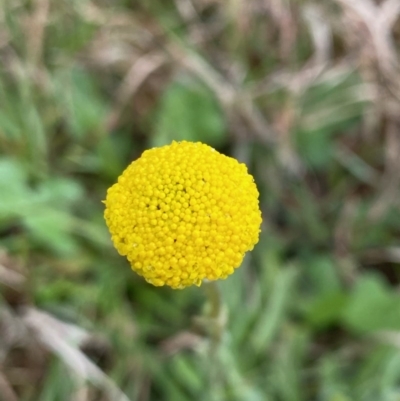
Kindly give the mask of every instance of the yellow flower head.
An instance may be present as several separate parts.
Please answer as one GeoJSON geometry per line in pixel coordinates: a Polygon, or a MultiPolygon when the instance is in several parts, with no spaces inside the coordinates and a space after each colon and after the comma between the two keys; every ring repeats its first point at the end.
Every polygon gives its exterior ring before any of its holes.
{"type": "Polygon", "coordinates": [[[252,176],[248,174],[246,166],[234,159],[221,154],[205,144],[182,141],[166,146],[145,151],[140,158],[130,164],[119,178],[117,183],[108,189],[105,204],[105,219],[111,234],[114,245],[121,255],[126,255],[133,269],[150,283],[156,286],[168,285],[173,288],[183,288],[193,284],[200,285],[203,279],[214,280],[227,277],[240,265],[246,252],[252,249],[258,241],[261,221],[258,199],[258,192],[252,176]]]}

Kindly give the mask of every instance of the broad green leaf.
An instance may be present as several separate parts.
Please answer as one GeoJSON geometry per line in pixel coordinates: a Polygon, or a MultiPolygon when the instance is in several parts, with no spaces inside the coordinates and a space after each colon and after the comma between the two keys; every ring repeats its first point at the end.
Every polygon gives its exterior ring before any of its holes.
{"type": "Polygon", "coordinates": [[[305,262],[306,264],[305,268],[307,276],[307,281],[309,282],[310,290],[315,293],[322,294],[329,294],[333,292],[340,291],[342,287],[336,266],[331,258],[324,255],[316,255],[305,262]]]}
{"type": "Polygon", "coordinates": [[[12,218],[19,215],[19,214],[24,207],[29,207],[32,201],[33,193],[27,186],[27,174],[21,163],[13,159],[0,159],[0,219],[5,219],[12,218]]]}
{"type": "Polygon", "coordinates": [[[343,314],[343,323],[350,329],[361,334],[378,330],[400,330],[400,296],[392,290],[388,288],[380,277],[368,274],[360,278],[349,298],[349,302],[347,307],[343,314]]]}
{"type": "Polygon", "coordinates": [[[67,207],[82,198],[83,194],[82,188],[79,183],[70,179],[57,177],[55,178],[51,178],[43,182],[40,186],[37,191],[37,195],[39,200],[50,202],[54,205],[59,209],[67,207]]]}
{"type": "Polygon", "coordinates": [[[61,254],[70,254],[75,252],[77,246],[76,242],[70,234],[71,224],[70,218],[68,214],[58,212],[52,209],[43,208],[39,210],[34,214],[27,215],[24,219],[24,224],[28,229],[34,239],[44,246],[52,249],[61,254]]]}
{"type": "Polygon", "coordinates": [[[338,321],[343,313],[347,304],[347,295],[340,291],[334,291],[336,292],[327,293],[320,296],[312,303],[306,314],[307,320],[313,325],[317,327],[327,326],[334,323],[338,321]]]}
{"type": "Polygon", "coordinates": [[[304,277],[304,290],[310,293],[308,300],[305,300],[306,318],[313,326],[322,327],[338,322],[347,304],[347,297],[341,284],[336,267],[330,258],[323,256],[316,256],[305,262],[305,268],[306,274],[304,277]]]}

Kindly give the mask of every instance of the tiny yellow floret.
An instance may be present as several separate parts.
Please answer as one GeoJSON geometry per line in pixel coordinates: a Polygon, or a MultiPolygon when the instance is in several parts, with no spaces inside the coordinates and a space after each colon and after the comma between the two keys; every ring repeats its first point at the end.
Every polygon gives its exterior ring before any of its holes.
{"type": "Polygon", "coordinates": [[[200,285],[203,279],[213,280],[226,278],[241,264],[245,253],[253,248],[258,241],[261,222],[257,188],[245,165],[232,158],[221,154],[205,144],[182,141],[174,142],[170,145],[145,151],[140,158],[130,164],[118,179],[118,182],[108,189],[105,204],[105,219],[110,232],[113,244],[120,254],[126,256],[133,270],[155,286],[167,285],[176,289],[194,285],[200,285]]]}

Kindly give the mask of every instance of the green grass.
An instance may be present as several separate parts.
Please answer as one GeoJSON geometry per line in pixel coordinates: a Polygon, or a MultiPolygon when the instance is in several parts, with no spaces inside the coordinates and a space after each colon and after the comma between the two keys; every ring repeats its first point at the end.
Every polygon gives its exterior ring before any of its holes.
{"type": "Polygon", "coordinates": [[[350,44],[346,29],[353,29],[342,8],[323,3],[317,5],[333,35],[332,50],[322,65],[304,13],[311,2],[283,1],[281,11],[262,6],[266,2],[214,1],[41,1],[0,0],[0,318],[0,384],[0,401],[116,400],[105,389],[108,377],[132,401],[158,400],[307,401],[400,401],[400,256],[399,163],[400,141],[395,131],[396,119],[384,98],[397,108],[400,104],[386,83],[392,77],[377,64],[366,64],[365,54],[350,44]],[[263,223],[261,240],[236,273],[220,283],[227,314],[225,333],[213,358],[209,356],[207,326],[201,318],[205,296],[202,288],[190,288],[180,291],[152,287],[130,271],[127,261],[113,249],[103,217],[105,192],[125,167],[149,147],[163,145],[174,140],[202,141],[246,163],[259,186],[263,223]],[[20,330],[19,321],[26,325],[26,308],[36,308],[69,325],[61,338],[106,373],[99,382],[75,369],[48,344],[38,345],[37,332],[20,330]],[[75,330],[83,330],[85,342],[77,339],[75,330]],[[313,80],[306,74],[315,69],[313,80]]]}

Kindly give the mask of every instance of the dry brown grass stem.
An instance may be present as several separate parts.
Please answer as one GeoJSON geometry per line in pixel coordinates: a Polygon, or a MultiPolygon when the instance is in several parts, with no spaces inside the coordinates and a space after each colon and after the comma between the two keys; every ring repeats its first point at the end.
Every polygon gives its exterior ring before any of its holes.
{"type": "Polygon", "coordinates": [[[109,130],[112,130],[118,123],[121,114],[129,101],[135,94],[142,84],[156,71],[164,65],[166,61],[164,56],[156,51],[155,53],[151,53],[135,59],[121,83],[116,90],[114,107],[109,116],[106,124],[109,130]]]}
{"type": "Polygon", "coordinates": [[[245,95],[242,91],[237,90],[233,84],[228,81],[208,63],[197,54],[174,42],[168,48],[169,52],[176,63],[182,66],[203,81],[214,93],[228,117],[234,114],[239,113],[248,124],[253,134],[263,143],[269,145],[273,144],[276,140],[276,135],[273,128],[266,120],[264,116],[258,109],[256,105],[252,102],[250,97],[245,95]]]}
{"type": "Polygon", "coordinates": [[[42,345],[61,359],[70,370],[71,374],[79,386],[83,386],[88,381],[105,392],[111,401],[130,401],[128,397],[115,385],[115,383],[84,354],[79,350],[79,345],[88,334],[82,329],[77,326],[67,324],[46,313],[34,308],[27,308],[23,315],[23,320],[29,330],[33,332],[42,345]]]}
{"type": "Polygon", "coordinates": [[[6,378],[2,373],[0,370],[0,392],[1,400],[4,401],[18,401],[18,397],[17,396],[13,390],[10,384],[6,378]]]}
{"type": "Polygon", "coordinates": [[[314,48],[314,64],[323,66],[331,61],[332,53],[332,31],[328,19],[324,15],[322,8],[314,4],[309,4],[304,7],[303,13],[303,17],[308,24],[314,48]]]}
{"type": "Polygon", "coordinates": [[[44,44],[45,36],[45,31],[48,21],[50,4],[49,0],[39,0],[34,3],[34,11],[30,16],[26,24],[26,36],[27,48],[29,52],[29,60],[32,65],[36,66],[42,62],[42,56],[44,44]]]}

